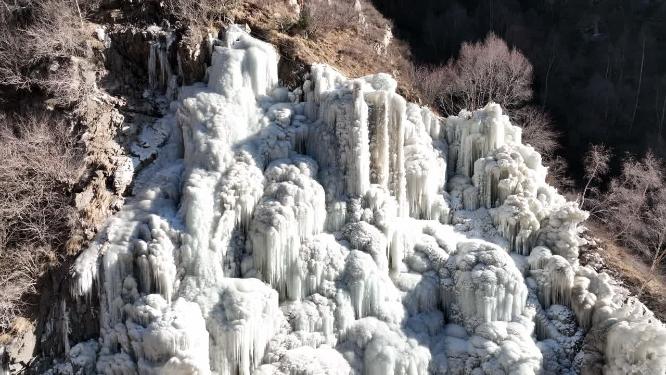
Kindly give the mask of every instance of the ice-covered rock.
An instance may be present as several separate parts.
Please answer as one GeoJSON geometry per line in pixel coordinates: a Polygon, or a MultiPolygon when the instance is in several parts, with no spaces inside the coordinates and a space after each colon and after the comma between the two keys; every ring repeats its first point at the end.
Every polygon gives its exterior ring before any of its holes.
{"type": "MultiPolygon", "coordinates": [[[[121,160],[127,173],[117,177],[119,191],[132,186],[123,208],[114,216],[73,266],[70,290],[82,302],[99,300],[100,340],[74,344],[66,361],[55,366],[51,373],[92,372],[111,374],[478,374],[576,374],[590,366],[610,373],[659,374],[666,370],[664,326],[639,302],[618,295],[609,276],[578,264],[579,225],[588,215],[547,185],[540,155],[532,147],[521,144],[521,132],[496,103],[443,120],[426,108],[408,102],[396,92],[397,82],[385,73],[349,79],[327,65],[313,65],[301,88],[292,91],[279,86],[276,49],[250,36],[247,29],[236,25],[228,28],[224,41],[216,41],[207,83],[181,87],[168,115],[142,129],[130,150],[134,158],[121,160]],[[141,165],[130,180],[130,162],[141,165]]],[[[154,44],[149,63],[150,83],[161,87],[171,75],[163,63],[164,45],[154,44]]]]}

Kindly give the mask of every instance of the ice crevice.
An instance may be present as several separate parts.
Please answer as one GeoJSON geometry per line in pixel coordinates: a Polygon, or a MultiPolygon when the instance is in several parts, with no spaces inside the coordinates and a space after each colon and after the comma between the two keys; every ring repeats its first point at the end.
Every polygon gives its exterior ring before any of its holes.
{"type": "MultiPolygon", "coordinates": [[[[350,79],[328,65],[313,64],[302,86],[292,91],[279,85],[276,48],[251,36],[247,29],[233,24],[214,48],[206,82],[180,88],[168,114],[142,131],[132,156],[148,164],[135,175],[131,196],[72,267],[71,293],[83,304],[95,293],[99,298],[100,338],[73,344],[67,359],[92,373],[115,374],[574,374],[600,367],[608,374],[659,374],[666,370],[666,328],[639,301],[618,294],[610,276],[579,265],[580,226],[588,215],[544,182],[547,172],[537,151],[521,142],[521,132],[496,104],[444,118],[399,96],[395,79],[383,73],[350,79]]],[[[171,73],[160,66],[160,44],[151,48],[151,85],[164,85],[171,73]]],[[[50,373],[66,373],[67,366],[56,365],[50,373]]]]}

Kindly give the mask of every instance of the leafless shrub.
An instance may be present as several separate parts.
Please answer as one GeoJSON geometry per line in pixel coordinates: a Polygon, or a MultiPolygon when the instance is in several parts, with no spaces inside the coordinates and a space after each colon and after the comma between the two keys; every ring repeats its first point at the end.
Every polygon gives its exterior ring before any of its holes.
{"type": "Polygon", "coordinates": [[[575,186],[575,181],[570,176],[567,162],[563,157],[556,155],[544,160],[544,165],[548,166],[548,173],[546,179],[547,183],[558,188],[565,194],[571,194],[572,196],[575,186]]]}
{"type": "Polygon", "coordinates": [[[441,95],[446,85],[446,79],[447,79],[445,67],[439,66],[412,66],[409,70],[409,79],[418,90],[424,103],[432,108],[439,108],[441,95]]]}
{"type": "Polygon", "coordinates": [[[194,25],[200,25],[207,26],[216,22],[225,21],[232,11],[241,5],[242,0],[169,0],[167,4],[169,11],[180,19],[194,25]]]}
{"type": "Polygon", "coordinates": [[[36,293],[37,282],[47,269],[58,262],[57,254],[49,247],[40,247],[36,248],[24,246],[17,248],[11,248],[0,250],[0,332],[8,330],[16,317],[22,315],[29,306],[25,299],[25,295],[36,293]]]}
{"type": "Polygon", "coordinates": [[[633,242],[632,235],[642,231],[642,220],[644,216],[651,208],[652,198],[657,197],[654,193],[662,187],[663,168],[650,151],[641,161],[628,156],[622,166],[622,173],[617,177],[612,179],[606,192],[595,201],[596,205],[594,211],[598,217],[612,229],[618,239],[624,239],[633,242]]]}
{"type": "Polygon", "coordinates": [[[34,293],[34,287],[38,279],[47,268],[57,260],[57,249],[61,248],[67,239],[75,213],[71,200],[70,189],[78,179],[81,172],[82,159],[65,122],[46,114],[36,115],[32,114],[19,117],[0,116],[0,203],[0,330],[6,329],[14,316],[25,309],[25,293],[34,293]]]}
{"type": "Polygon", "coordinates": [[[25,72],[28,66],[29,57],[25,49],[26,38],[20,32],[13,28],[7,23],[0,22],[0,35],[3,35],[0,39],[0,85],[15,87],[19,89],[26,89],[31,86],[32,80],[25,72]]]}
{"type": "MultiPolygon", "coordinates": [[[[596,187],[587,189],[589,195],[585,207],[590,209],[596,219],[605,224],[616,240],[650,260],[650,276],[642,286],[641,290],[650,282],[663,264],[666,257],[666,171],[662,163],[652,152],[648,152],[642,159],[638,160],[628,155],[623,163],[621,174],[611,180],[605,192],[596,187]]],[[[609,151],[602,147],[593,147],[586,157],[586,175],[590,182],[596,180],[608,170],[609,151]]]]}
{"type": "Polygon", "coordinates": [[[64,103],[79,99],[70,87],[77,82],[65,82],[72,76],[71,71],[58,70],[53,67],[58,66],[66,69],[72,66],[69,62],[72,56],[82,56],[85,51],[85,33],[76,3],[64,0],[47,0],[43,1],[26,2],[10,6],[4,2],[3,18],[5,22],[0,23],[0,85],[22,90],[42,89],[63,99],[64,103]],[[21,9],[29,9],[30,17],[22,16],[21,9]]]}
{"type": "Polygon", "coordinates": [[[75,108],[73,112],[78,114],[85,109],[80,100],[94,91],[96,87],[96,81],[95,72],[88,60],[73,57],[64,61],[59,66],[57,70],[49,72],[41,77],[39,83],[41,88],[50,94],[50,99],[46,101],[52,106],[55,105],[65,107],[74,102],[79,102],[79,105],[75,108]]]}
{"type": "Polygon", "coordinates": [[[647,253],[650,260],[650,277],[645,281],[641,287],[641,293],[645,287],[656,275],[666,259],[666,191],[663,182],[661,187],[650,195],[650,208],[645,212],[642,220],[645,224],[642,228],[640,235],[636,238],[629,238],[629,244],[643,253],[647,253]]]}
{"type": "Polygon", "coordinates": [[[0,209],[0,239],[0,247],[22,244],[62,244],[72,211],[69,190],[78,179],[81,172],[82,158],[64,121],[54,118],[47,114],[30,115],[19,118],[5,118],[0,125],[0,209]]]}
{"type": "Polygon", "coordinates": [[[522,141],[533,146],[546,159],[554,158],[554,154],[560,146],[558,140],[560,133],[555,128],[549,115],[540,108],[533,106],[527,106],[511,112],[512,121],[517,125],[522,128],[522,141]]]}
{"type": "Polygon", "coordinates": [[[26,46],[30,51],[32,63],[42,60],[51,60],[55,58],[81,55],[85,50],[85,36],[81,23],[82,21],[75,6],[70,1],[56,0],[47,0],[34,3],[34,23],[22,30],[30,44],[26,46]]]}
{"type": "Polygon", "coordinates": [[[353,0],[337,0],[333,1],[325,0],[305,0],[303,4],[298,25],[307,35],[317,38],[331,31],[355,28],[361,23],[361,9],[357,6],[361,3],[353,0]]]}
{"type": "Polygon", "coordinates": [[[510,49],[502,39],[490,33],[483,42],[473,43],[463,43],[458,58],[450,60],[446,65],[431,69],[427,73],[427,77],[434,77],[435,81],[427,91],[429,97],[428,101],[436,102],[445,115],[455,115],[462,109],[472,110],[483,106],[490,101],[498,102],[505,110],[513,110],[518,108],[532,98],[532,66],[525,56],[516,49],[510,49]],[[440,88],[434,98],[432,88],[440,88]]]}

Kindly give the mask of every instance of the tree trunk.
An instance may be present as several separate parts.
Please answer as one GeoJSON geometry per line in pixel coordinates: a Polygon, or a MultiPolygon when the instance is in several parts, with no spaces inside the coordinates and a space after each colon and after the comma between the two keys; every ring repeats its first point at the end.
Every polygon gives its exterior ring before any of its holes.
{"type": "Polygon", "coordinates": [[[637,91],[636,96],[635,104],[629,129],[630,133],[632,129],[634,124],[637,111],[642,83],[643,70],[644,66],[645,50],[645,37],[643,37],[641,62],[639,76],[637,91]]]}
{"type": "Polygon", "coordinates": [[[83,19],[78,0],[74,0],[74,2],[76,6],[80,21],[82,27],[83,25],[83,19]]]}
{"type": "Polygon", "coordinates": [[[546,74],[544,86],[543,103],[544,108],[547,105],[548,91],[549,78],[551,70],[556,58],[556,53],[553,53],[551,58],[549,62],[546,74]]]}
{"type": "Polygon", "coordinates": [[[664,94],[664,100],[662,104],[661,105],[661,117],[659,120],[659,138],[661,138],[661,131],[664,125],[664,115],[666,112],[666,94],[664,94]]]}

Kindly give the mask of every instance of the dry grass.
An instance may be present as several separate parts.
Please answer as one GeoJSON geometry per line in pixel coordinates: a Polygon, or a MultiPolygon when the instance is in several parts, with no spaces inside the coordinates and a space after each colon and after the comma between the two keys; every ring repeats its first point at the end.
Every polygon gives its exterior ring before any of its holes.
{"type": "Polygon", "coordinates": [[[301,28],[305,33],[306,37],[312,37],[316,39],[324,38],[327,34],[335,31],[355,29],[357,30],[362,27],[363,17],[359,9],[355,9],[355,0],[338,0],[330,2],[326,0],[309,0],[304,1],[297,27],[301,28]]]}
{"type": "Polygon", "coordinates": [[[617,279],[622,281],[632,295],[640,295],[640,300],[653,311],[658,318],[662,320],[666,320],[666,270],[662,269],[656,277],[652,278],[650,270],[650,264],[626,248],[619,245],[612,240],[612,236],[605,227],[600,224],[590,220],[586,224],[590,231],[600,240],[598,244],[603,250],[597,252],[603,260],[605,268],[617,279]],[[641,286],[643,286],[643,290],[641,294],[641,286]]]}
{"type": "Polygon", "coordinates": [[[227,16],[231,10],[239,6],[241,0],[168,0],[166,3],[168,10],[179,19],[189,22],[192,25],[202,25],[206,26],[220,22],[227,21],[227,16]]]}
{"type": "Polygon", "coordinates": [[[34,324],[27,319],[23,317],[19,317],[13,321],[7,333],[0,334],[0,346],[10,344],[13,339],[25,333],[34,329],[34,324]]]}

